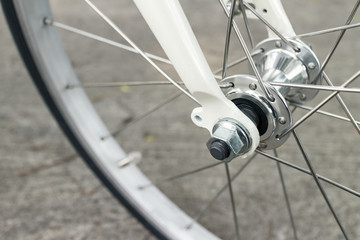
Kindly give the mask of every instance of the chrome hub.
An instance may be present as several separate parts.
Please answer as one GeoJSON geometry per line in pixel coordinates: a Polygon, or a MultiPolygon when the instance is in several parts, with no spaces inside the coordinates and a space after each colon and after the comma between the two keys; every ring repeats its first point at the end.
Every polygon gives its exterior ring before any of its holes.
{"type": "Polygon", "coordinates": [[[287,101],[292,102],[303,103],[314,98],[319,90],[296,88],[292,88],[290,84],[321,84],[320,64],[317,58],[309,46],[298,40],[289,40],[294,46],[290,46],[284,42],[278,39],[269,39],[260,43],[253,51],[261,50],[261,53],[254,56],[254,61],[265,85],[274,98],[274,101],[269,100],[258,85],[258,81],[255,77],[248,75],[238,75],[230,76],[221,81],[221,85],[230,87],[223,88],[224,95],[229,99],[257,126],[260,136],[260,141],[259,148],[266,150],[276,148],[282,145],[287,139],[289,135],[281,136],[292,124],[292,117],[287,101]],[[284,83],[288,86],[276,86],[276,83],[284,83]]]}
{"type": "Polygon", "coordinates": [[[270,101],[265,97],[263,92],[260,88],[255,77],[248,75],[236,75],[225,78],[221,83],[234,86],[222,90],[227,98],[234,102],[237,107],[254,122],[259,131],[261,141],[259,147],[263,149],[272,149],[281,146],[286,141],[287,136],[280,138],[278,136],[289,127],[292,123],[291,113],[285,100],[278,90],[266,83],[266,85],[275,99],[274,101],[270,101]]]}
{"type": "MultiPolygon", "coordinates": [[[[290,40],[291,43],[298,47],[299,51],[294,51],[293,46],[289,46],[284,42],[279,39],[268,39],[257,45],[254,51],[261,50],[261,53],[257,55],[253,58],[259,72],[262,77],[263,81],[277,83],[300,84],[311,84],[316,85],[321,83],[322,78],[320,72],[320,64],[316,56],[309,46],[298,40],[290,40]]],[[[284,87],[275,86],[275,88],[289,101],[300,103],[303,103],[314,98],[318,92],[318,90],[284,87]]]]}

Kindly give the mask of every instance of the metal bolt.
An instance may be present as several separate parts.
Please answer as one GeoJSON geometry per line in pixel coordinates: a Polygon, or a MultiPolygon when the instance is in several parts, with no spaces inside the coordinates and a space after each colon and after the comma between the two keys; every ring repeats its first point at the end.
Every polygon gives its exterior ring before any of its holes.
{"type": "Polygon", "coordinates": [[[311,62],[309,63],[308,64],[308,68],[311,70],[315,69],[316,66],[315,63],[311,62]]]}
{"type": "Polygon", "coordinates": [[[207,146],[211,154],[215,159],[224,161],[229,162],[234,158],[242,154],[246,153],[249,149],[251,145],[251,140],[249,135],[247,131],[243,129],[240,125],[233,121],[229,119],[221,120],[214,126],[212,135],[208,141],[207,146]]]}
{"type": "Polygon", "coordinates": [[[276,41],[275,45],[277,48],[281,48],[282,47],[282,43],[280,41],[276,41]]]}
{"type": "Polygon", "coordinates": [[[229,147],[226,142],[225,142],[221,140],[214,140],[216,141],[212,142],[209,148],[211,154],[215,159],[219,160],[223,160],[229,157],[230,155],[230,151],[231,151],[229,147]]]}
{"type": "Polygon", "coordinates": [[[249,87],[251,90],[256,90],[257,89],[257,85],[255,83],[251,83],[250,82],[249,87]]]}
{"type": "Polygon", "coordinates": [[[278,119],[279,123],[283,125],[284,124],[287,122],[285,117],[279,117],[278,119]]]}

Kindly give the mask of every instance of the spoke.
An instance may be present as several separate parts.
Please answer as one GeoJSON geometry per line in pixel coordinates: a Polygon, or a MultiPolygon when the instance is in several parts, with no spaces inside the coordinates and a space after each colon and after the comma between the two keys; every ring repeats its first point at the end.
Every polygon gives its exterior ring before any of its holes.
{"type": "MultiPolygon", "coordinates": [[[[237,36],[243,49],[248,60],[250,64],[251,68],[254,72],[258,82],[261,88],[264,92],[266,96],[270,101],[274,101],[274,98],[270,92],[264,84],[264,83],[256,66],[253,59],[252,58],[249,49],[248,49],[240,31],[235,21],[233,21],[232,25],[237,36]]],[[[221,5],[225,13],[229,18],[230,14],[225,4],[222,0],[218,0],[221,5]]]]}
{"type": "MultiPolygon", "coordinates": [[[[256,150],[256,152],[270,159],[278,162],[286,166],[290,167],[308,175],[312,175],[310,171],[298,166],[271,155],[266,153],[259,150],[256,150]]],[[[360,198],[360,192],[358,192],[345,186],[338,183],[332,180],[321,175],[317,174],[317,178],[334,186],[355,196],[360,198]]]]}
{"type": "MultiPolygon", "coordinates": [[[[326,116],[328,116],[337,119],[349,122],[351,122],[352,121],[348,118],[338,115],[328,112],[320,110],[318,110],[315,112],[326,116]]],[[[310,111],[314,108],[308,106],[295,103],[291,103],[291,105],[292,105],[299,108],[310,111]]],[[[360,125],[360,122],[358,121],[355,122],[357,123],[355,124],[360,125]]]]}
{"type": "MultiPolygon", "coordinates": [[[[80,88],[103,88],[110,87],[133,86],[145,86],[150,85],[148,86],[161,85],[171,85],[173,84],[167,81],[130,81],[128,82],[115,82],[95,83],[97,82],[90,83],[92,82],[88,83],[72,84],[70,83],[65,87],[69,89],[82,87],[80,88]]],[[[306,84],[300,84],[282,83],[272,82],[271,85],[276,86],[281,86],[297,88],[308,89],[328,91],[335,91],[351,93],[360,93],[360,88],[344,88],[337,86],[322,86],[306,84]]],[[[177,82],[177,84],[181,85],[185,85],[184,84],[183,82],[177,82]]],[[[246,59],[246,56],[245,58],[242,59],[246,59]]],[[[222,85],[219,86],[222,87],[222,85]]]]}
{"type": "Polygon", "coordinates": [[[246,7],[248,9],[262,22],[270,29],[283,41],[289,46],[290,46],[295,50],[293,51],[299,52],[300,50],[298,47],[293,44],[287,39],[278,31],[277,31],[275,27],[274,27],[264,18],[248,3],[244,2],[244,4],[246,7]]]}
{"type": "MultiPolygon", "coordinates": [[[[290,203],[285,183],[284,177],[283,175],[281,166],[279,162],[276,162],[279,175],[280,178],[286,204],[290,219],[293,232],[295,240],[298,240],[296,228],[294,220],[290,203]]],[[[276,149],[274,149],[274,153],[275,157],[278,157],[278,154],[276,149]]]]}
{"type": "MultiPolygon", "coordinates": [[[[274,86],[281,86],[297,88],[305,89],[309,89],[327,91],[334,91],[352,93],[360,93],[360,88],[344,88],[337,86],[323,86],[307,84],[299,84],[285,83],[271,82],[270,84],[274,86]]],[[[325,79],[325,76],[324,77],[325,79]]]]}
{"type": "MultiPolygon", "coordinates": [[[[340,92],[336,91],[331,94],[316,106],[310,111],[301,118],[295,123],[287,130],[279,136],[280,138],[284,136],[296,128],[311,116],[318,110],[322,107],[340,92]]],[[[355,80],[356,80],[356,78],[360,76],[360,71],[359,71],[355,74],[343,84],[342,83],[341,87],[345,87],[347,86],[355,80]]]]}
{"type": "Polygon", "coordinates": [[[249,39],[251,48],[254,48],[254,43],[253,38],[250,31],[249,24],[246,12],[244,5],[243,0],[239,0],[239,2],[245,25],[249,39]]]}
{"type": "Polygon", "coordinates": [[[200,172],[214,167],[219,165],[223,163],[224,162],[217,162],[217,163],[209,165],[193,170],[183,173],[170,177],[145,185],[141,186],[139,186],[139,189],[144,189],[149,187],[156,186],[160,185],[164,183],[173,181],[187,176],[195,174],[200,172]]]}
{"type": "Polygon", "coordinates": [[[115,137],[122,133],[124,130],[138,122],[146,117],[160,109],[162,107],[173,101],[182,95],[183,94],[178,92],[172,95],[168,98],[156,105],[144,112],[140,114],[133,119],[120,129],[114,131],[109,135],[101,137],[102,140],[106,140],[108,138],[112,136],[115,137]]]}
{"type": "Polygon", "coordinates": [[[227,68],[228,57],[230,41],[232,26],[235,9],[236,4],[236,0],[232,0],[231,4],[231,8],[230,13],[228,16],[228,20],[226,34],[225,46],[224,53],[223,61],[222,76],[223,80],[226,76],[227,68]]]}
{"type": "MultiPolygon", "coordinates": [[[[346,31],[346,29],[343,29],[335,42],[335,44],[334,45],[325,59],[322,65],[318,75],[317,78],[319,77],[326,67],[334,53],[343,37],[346,31]]],[[[354,7],[351,12],[345,24],[345,25],[349,25],[353,19],[358,8],[360,4],[360,0],[357,0],[354,7]]]]}
{"type": "MultiPolygon", "coordinates": [[[[193,222],[198,221],[199,221],[200,218],[204,216],[204,215],[213,203],[227,190],[228,186],[228,184],[225,184],[214,196],[214,197],[210,199],[207,203],[205,203],[199,212],[193,219],[193,220],[187,227],[187,228],[191,228],[193,224],[193,222]]],[[[231,177],[231,182],[235,180],[243,171],[256,156],[256,154],[253,155],[253,156],[249,158],[245,164],[231,177]]]]}
{"type": "MultiPolygon", "coordinates": [[[[350,111],[339,94],[339,95],[336,95],[336,97],[341,106],[351,121],[351,122],[355,128],[359,135],[360,133],[360,129],[355,120],[353,116],[350,111]]],[[[330,80],[326,74],[327,73],[323,72],[323,76],[326,81],[328,85],[333,86],[332,82],[330,80]]]]}
{"type": "Polygon", "coordinates": [[[234,221],[235,228],[236,234],[237,239],[240,240],[240,236],[239,229],[238,219],[237,215],[236,208],[233,191],[232,188],[232,181],[230,175],[229,167],[227,162],[226,161],[225,166],[227,179],[229,192],[230,196],[232,209],[234,221]]]}
{"type": "MultiPolygon", "coordinates": [[[[48,18],[44,18],[44,23],[48,25],[52,25],[60,29],[75,33],[88,38],[107,44],[127,51],[132,52],[136,54],[140,53],[134,48],[106,38],[100,36],[80,29],[52,20],[48,18]]],[[[172,64],[170,60],[145,52],[144,52],[145,55],[151,59],[157,61],[162,62],[168,64],[172,64]]],[[[227,66],[228,69],[247,60],[246,56],[243,58],[239,59],[231,63],[227,66]]],[[[221,67],[219,71],[219,69],[214,72],[215,78],[220,79],[221,79],[221,76],[217,76],[215,75],[221,73],[222,69],[221,67]]],[[[252,56],[254,56],[262,52],[260,50],[253,53],[252,52],[252,56]]],[[[179,81],[177,83],[180,85],[179,81]]]]}
{"type": "MultiPolygon", "coordinates": [[[[100,42],[131,52],[138,54],[140,53],[134,48],[106,38],[100,36],[80,29],[49,19],[50,18],[44,18],[44,23],[48,25],[52,25],[56,27],[70,32],[75,33],[80,35],[100,42]]],[[[161,57],[145,52],[143,53],[150,58],[150,59],[169,64],[171,65],[172,64],[170,60],[161,57]]],[[[246,56],[243,58],[239,59],[231,63],[227,66],[228,69],[247,60],[246,56]]],[[[215,75],[221,73],[222,69],[221,67],[220,70],[216,70],[214,73],[215,75]]],[[[253,53],[252,56],[254,56],[262,52],[260,50],[253,53]]],[[[221,79],[221,77],[219,76],[215,76],[216,78],[221,79]]]]}
{"type": "MultiPolygon", "coordinates": [[[[52,20],[48,18],[45,18],[44,21],[45,24],[54,26],[60,29],[80,35],[100,42],[119,48],[124,50],[138,54],[140,53],[134,48],[106,38],[100,36],[80,29],[71,26],[58,22],[52,20]]],[[[149,53],[144,52],[145,55],[151,59],[168,64],[172,64],[169,60],[149,53]]]]}
{"type": "Polygon", "coordinates": [[[357,23],[353,24],[337,27],[327,29],[313,32],[302,34],[296,36],[293,38],[302,38],[316,36],[329,33],[335,32],[337,31],[350,29],[360,27],[360,23],[357,23]]]}
{"type": "MultiPolygon", "coordinates": [[[[95,83],[88,83],[72,84],[70,83],[66,85],[67,90],[68,89],[79,88],[101,88],[112,87],[133,86],[154,86],[169,85],[173,86],[173,84],[167,81],[132,81],[130,82],[115,82],[95,83]]],[[[227,83],[219,83],[219,87],[222,88],[226,88],[233,87],[233,84],[227,83]]],[[[180,85],[184,85],[184,83],[182,82],[176,82],[180,85]]]]}
{"type": "Polygon", "coordinates": [[[194,101],[199,104],[199,102],[188,92],[179,85],[172,79],[158,66],[133,42],[127,35],[123,33],[117,25],[113,22],[104,14],[89,0],[85,0],[85,1],[102,19],[110,26],[122,37],[149,63],[162,75],[170,82],[181,91],[194,101]]]}
{"type": "MultiPolygon", "coordinates": [[[[69,84],[68,83],[67,88],[71,89],[72,88],[100,88],[113,87],[132,86],[144,86],[167,85],[171,85],[173,84],[167,81],[131,81],[129,82],[115,82],[95,83],[89,83],[73,84],[69,84]]],[[[177,84],[181,85],[185,85],[184,84],[183,82],[177,82],[177,84]]]]}
{"type": "Polygon", "coordinates": [[[293,133],[293,134],[298,146],[299,146],[300,150],[309,169],[321,193],[333,216],[342,232],[346,240],[348,238],[344,228],[343,227],[341,222],[334,210],[330,201],[318,178],[316,173],[304,149],[303,145],[302,145],[298,136],[294,130],[293,133]]]}
{"type": "MultiPolygon", "coordinates": [[[[244,58],[241,58],[232,62],[227,65],[227,69],[229,69],[247,60],[249,58],[245,57],[242,57],[244,58]]],[[[258,51],[254,51],[251,55],[252,57],[257,55],[261,53],[262,51],[260,50],[256,50],[258,51]]],[[[214,73],[215,75],[221,73],[223,69],[222,67],[214,71],[214,73]]]]}

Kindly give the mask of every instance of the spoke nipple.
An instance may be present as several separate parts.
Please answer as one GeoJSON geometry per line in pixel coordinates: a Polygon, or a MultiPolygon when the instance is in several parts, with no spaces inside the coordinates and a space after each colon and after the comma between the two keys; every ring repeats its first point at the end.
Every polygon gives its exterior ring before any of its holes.
{"type": "Polygon", "coordinates": [[[191,229],[193,227],[193,223],[191,223],[187,225],[186,228],[187,229],[191,229]]]}
{"type": "Polygon", "coordinates": [[[74,84],[70,83],[68,83],[65,88],[68,89],[73,89],[75,87],[74,84]]]}
{"type": "Polygon", "coordinates": [[[46,16],[43,20],[43,23],[46,25],[52,25],[53,24],[53,20],[47,17],[46,16]]]}
{"type": "Polygon", "coordinates": [[[270,94],[269,99],[271,102],[275,102],[275,100],[276,100],[274,96],[270,94]]]}
{"type": "Polygon", "coordinates": [[[281,48],[282,46],[282,45],[281,41],[276,41],[275,45],[277,48],[281,48]]]}
{"type": "Polygon", "coordinates": [[[120,168],[122,168],[127,166],[131,163],[137,164],[138,163],[141,161],[142,156],[140,152],[131,152],[124,158],[119,161],[118,160],[117,166],[120,168]]]}
{"type": "Polygon", "coordinates": [[[220,83],[219,86],[221,88],[233,88],[234,87],[234,83],[230,82],[226,83],[220,83]]]}
{"type": "Polygon", "coordinates": [[[257,89],[257,85],[255,83],[251,83],[250,82],[249,87],[251,90],[256,90],[257,89]]]}
{"type": "Polygon", "coordinates": [[[305,101],[307,98],[307,96],[303,93],[300,94],[300,99],[301,101],[305,101]]]}
{"type": "Polygon", "coordinates": [[[263,149],[267,148],[267,144],[264,142],[260,142],[259,144],[259,148],[263,149]]]}
{"type": "Polygon", "coordinates": [[[309,63],[308,64],[308,68],[311,70],[315,69],[316,66],[315,63],[311,62],[309,63]]]}
{"type": "Polygon", "coordinates": [[[278,119],[279,123],[283,125],[284,124],[287,122],[285,117],[279,117],[278,119]]]}

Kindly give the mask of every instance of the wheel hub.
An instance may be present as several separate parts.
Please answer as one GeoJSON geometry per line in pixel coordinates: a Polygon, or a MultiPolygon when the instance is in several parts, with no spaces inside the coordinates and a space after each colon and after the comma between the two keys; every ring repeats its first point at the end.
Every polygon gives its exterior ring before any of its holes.
{"type": "MultiPolygon", "coordinates": [[[[300,50],[296,52],[293,47],[278,39],[269,39],[258,44],[254,50],[255,51],[261,50],[260,54],[254,56],[253,59],[260,74],[263,80],[263,81],[275,83],[304,84],[311,84],[316,85],[321,83],[322,78],[320,72],[320,64],[315,54],[308,45],[298,40],[288,40],[300,50]]],[[[292,102],[303,103],[314,98],[317,94],[318,90],[284,87],[275,87],[283,96],[287,100],[292,102]]]]}
{"type": "Polygon", "coordinates": [[[235,75],[226,78],[221,82],[227,84],[231,83],[233,87],[225,89],[223,91],[227,98],[234,102],[236,106],[252,120],[257,127],[259,131],[261,141],[259,146],[263,149],[272,149],[280,146],[286,141],[287,137],[279,138],[278,136],[292,124],[292,117],[285,99],[275,88],[266,83],[266,85],[275,99],[274,101],[270,101],[265,97],[263,92],[260,87],[258,87],[256,78],[249,75],[235,75]]]}
{"type": "Polygon", "coordinates": [[[235,75],[225,78],[220,84],[233,87],[223,88],[224,95],[229,99],[257,126],[260,136],[260,141],[259,148],[265,150],[277,148],[283,144],[287,139],[289,135],[281,136],[292,124],[292,116],[287,101],[291,102],[304,103],[314,98],[319,90],[295,88],[288,86],[272,86],[272,84],[280,83],[295,84],[321,84],[320,64],[310,47],[300,41],[290,40],[293,46],[289,46],[284,42],[278,39],[269,39],[260,43],[253,51],[261,50],[259,54],[254,57],[255,64],[266,86],[274,98],[274,101],[268,100],[264,93],[258,85],[258,81],[255,77],[248,75],[235,75]],[[294,46],[297,46],[298,51],[294,51],[294,46]]]}

